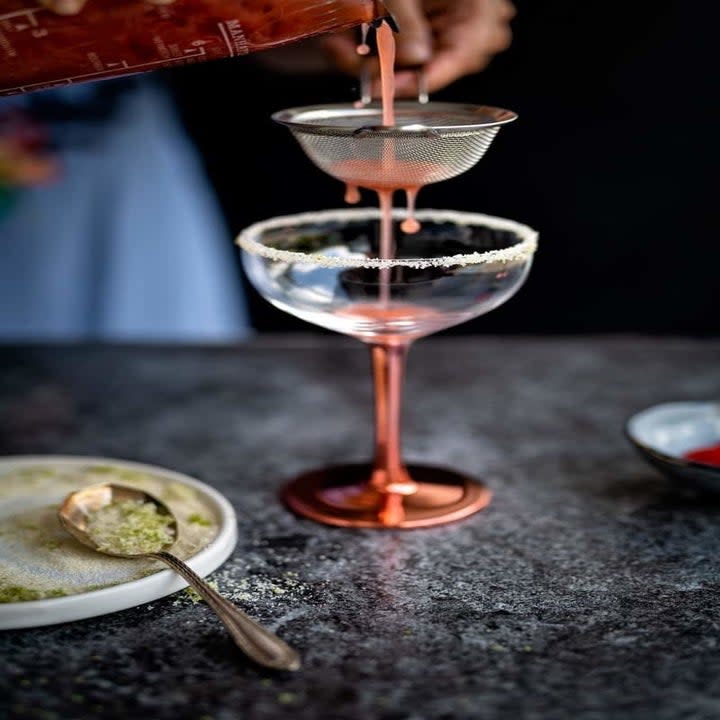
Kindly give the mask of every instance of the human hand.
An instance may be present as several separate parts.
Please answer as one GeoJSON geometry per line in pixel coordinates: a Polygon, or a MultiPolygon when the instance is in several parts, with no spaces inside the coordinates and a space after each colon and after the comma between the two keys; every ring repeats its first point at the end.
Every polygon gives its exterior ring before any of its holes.
{"type": "MultiPolygon", "coordinates": [[[[57,14],[62,15],[74,15],[79,13],[86,4],[87,0],[38,0],[38,2],[48,9],[57,14]]],[[[156,5],[163,5],[172,3],[175,0],[143,0],[156,5]]]]}
{"type": "MultiPolygon", "coordinates": [[[[450,84],[461,77],[483,70],[495,55],[509,47],[512,37],[510,23],[516,12],[510,0],[398,0],[386,0],[386,5],[397,21],[401,32],[396,36],[397,58],[396,91],[401,97],[417,94],[417,71],[401,69],[423,67],[428,91],[434,92],[450,84]]],[[[344,34],[328,36],[321,41],[337,68],[356,76],[360,73],[364,59],[358,56],[356,50],[357,40],[350,36],[344,34]]],[[[379,82],[376,78],[373,89],[374,95],[380,95],[379,82]]],[[[379,70],[375,67],[374,72],[377,77],[379,70]]]]}

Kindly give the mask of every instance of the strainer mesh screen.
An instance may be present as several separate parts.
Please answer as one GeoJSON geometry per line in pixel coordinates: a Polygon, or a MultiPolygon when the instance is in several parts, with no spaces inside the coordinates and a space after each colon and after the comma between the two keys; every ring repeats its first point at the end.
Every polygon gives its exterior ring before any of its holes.
{"type": "Polygon", "coordinates": [[[499,129],[496,127],[470,133],[458,134],[424,135],[417,133],[408,133],[398,136],[390,134],[369,134],[364,136],[316,134],[293,129],[293,133],[310,159],[321,169],[332,176],[348,184],[377,189],[413,187],[443,181],[464,173],[476,164],[487,151],[499,129]]]}
{"type": "Polygon", "coordinates": [[[396,108],[396,124],[392,127],[382,127],[382,113],[377,107],[353,108],[346,106],[321,106],[279,113],[277,118],[288,126],[309,158],[323,171],[348,184],[374,189],[410,188],[446,180],[459,175],[470,169],[483,157],[502,125],[515,117],[513,113],[493,108],[433,103],[427,105],[401,104],[396,108]]]}

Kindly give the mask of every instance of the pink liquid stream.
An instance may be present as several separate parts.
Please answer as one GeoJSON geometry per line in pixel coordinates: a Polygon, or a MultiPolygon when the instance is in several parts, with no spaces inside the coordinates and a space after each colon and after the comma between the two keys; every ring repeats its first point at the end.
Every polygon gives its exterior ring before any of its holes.
{"type": "MultiPolygon", "coordinates": [[[[404,174],[409,177],[416,177],[424,172],[432,171],[431,167],[426,168],[420,163],[395,160],[393,149],[392,140],[388,140],[382,158],[378,161],[367,160],[361,161],[352,161],[346,169],[337,168],[337,174],[341,177],[347,174],[364,179],[356,184],[348,182],[344,199],[350,204],[356,204],[361,200],[359,185],[375,190],[379,196],[383,224],[391,223],[392,201],[395,191],[404,189],[407,196],[408,217],[402,224],[400,229],[409,234],[419,232],[420,225],[414,217],[416,198],[422,184],[392,185],[376,180],[391,175],[397,177],[404,174]]],[[[383,22],[377,30],[377,42],[380,67],[382,110],[382,121],[385,126],[394,126],[396,121],[394,102],[395,96],[395,80],[394,69],[396,57],[396,45],[393,31],[387,22],[383,22]]],[[[394,258],[394,249],[391,229],[384,228],[381,232],[381,258],[394,258]]],[[[369,50],[367,43],[367,29],[363,27],[363,39],[357,50],[359,54],[366,55],[369,50]]]]}
{"type": "MultiPolygon", "coordinates": [[[[381,499],[378,511],[379,521],[388,526],[398,525],[406,517],[402,499],[417,492],[418,486],[410,477],[402,460],[401,445],[401,402],[406,360],[410,339],[401,335],[392,335],[372,344],[372,359],[375,395],[375,454],[370,486],[378,492],[381,499]]],[[[394,97],[395,93],[394,68],[396,54],[394,34],[389,25],[384,21],[376,33],[381,72],[383,124],[389,127],[395,125],[394,97]]],[[[395,257],[392,215],[394,191],[402,188],[363,182],[378,193],[381,214],[380,255],[384,260],[395,257]]],[[[355,310],[367,317],[387,318],[392,312],[390,306],[390,269],[381,269],[380,274],[380,303],[376,306],[364,306],[355,310]]],[[[368,178],[388,176],[379,165],[396,162],[390,139],[381,160],[367,163],[367,172],[359,171],[368,178]]],[[[419,231],[419,225],[413,215],[416,196],[421,186],[407,188],[409,216],[402,226],[403,231],[410,233],[419,231]]],[[[359,186],[348,184],[346,195],[348,202],[360,201],[359,186]]]]}

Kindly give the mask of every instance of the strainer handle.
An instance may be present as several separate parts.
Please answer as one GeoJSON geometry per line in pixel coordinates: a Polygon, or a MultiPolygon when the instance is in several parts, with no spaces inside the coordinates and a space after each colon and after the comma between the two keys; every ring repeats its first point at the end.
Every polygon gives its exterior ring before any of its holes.
{"type": "MultiPolygon", "coordinates": [[[[360,97],[357,105],[360,107],[368,106],[373,100],[372,91],[372,82],[371,67],[369,62],[363,62],[361,68],[359,81],[360,87],[360,97]]],[[[418,95],[417,99],[420,104],[427,104],[430,100],[426,74],[424,65],[407,69],[415,71],[417,80],[417,87],[418,95]]]]}

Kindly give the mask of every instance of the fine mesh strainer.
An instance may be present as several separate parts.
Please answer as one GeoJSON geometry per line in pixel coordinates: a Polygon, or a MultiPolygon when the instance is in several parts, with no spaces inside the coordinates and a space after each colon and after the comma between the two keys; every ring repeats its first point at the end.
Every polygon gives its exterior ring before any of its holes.
{"type": "Polygon", "coordinates": [[[382,126],[382,110],[379,105],[356,107],[349,105],[326,105],[287,109],[274,114],[273,119],[289,128],[311,160],[322,170],[348,185],[380,190],[418,187],[458,176],[473,167],[486,152],[501,126],[516,119],[517,115],[510,111],[492,107],[445,103],[398,102],[395,106],[396,122],[393,126],[382,126]]]}

